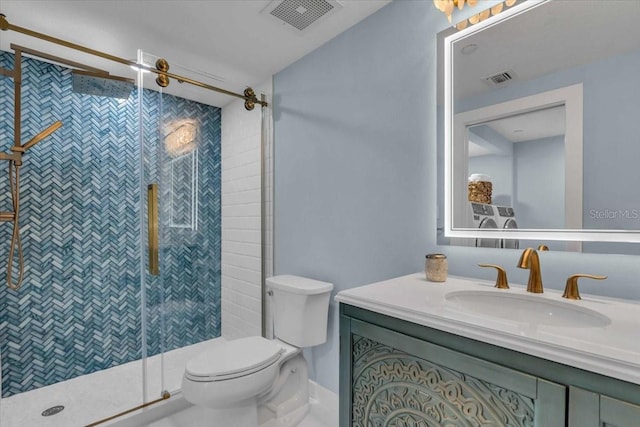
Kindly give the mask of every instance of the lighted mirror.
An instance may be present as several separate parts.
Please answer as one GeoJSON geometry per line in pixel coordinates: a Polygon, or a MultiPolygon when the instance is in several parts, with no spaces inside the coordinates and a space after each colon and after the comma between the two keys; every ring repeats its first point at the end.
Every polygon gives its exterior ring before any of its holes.
{"type": "MultiPolygon", "coordinates": [[[[442,146],[443,191],[440,195],[438,225],[446,242],[460,245],[515,248],[522,239],[545,242],[555,241],[556,249],[582,250],[582,245],[575,242],[640,242],[640,141],[640,78],[640,1],[599,1],[581,2],[549,0],[524,2],[494,17],[460,31],[451,28],[441,34],[439,40],[443,59],[439,81],[439,139],[442,146]]],[[[593,243],[587,246],[599,252],[608,252],[593,243]]]]}

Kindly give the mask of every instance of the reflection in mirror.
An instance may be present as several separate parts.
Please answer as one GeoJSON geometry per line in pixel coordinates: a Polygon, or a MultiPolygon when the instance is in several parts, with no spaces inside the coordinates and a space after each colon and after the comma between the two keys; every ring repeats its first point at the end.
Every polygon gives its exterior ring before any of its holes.
{"type": "MultiPolygon", "coordinates": [[[[455,172],[451,181],[451,194],[453,208],[453,227],[457,230],[476,230],[487,214],[478,215],[479,207],[469,209],[470,202],[486,204],[485,210],[496,220],[496,229],[514,231],[546,229],[582,229],[582,85],[573,85],[455,114],[453,124],[452,164],[455,172]]],[[[567,245],[553,243],[554,249],[562,249],[567,245]]],[[[506,236],[500,236],[502,242],[508,241],[506,236]]]]}
{"type": "MultiPolygon", "coordinates": [[[[485,181],[491,183],[491,190],[481,202],[492,205],[496,228],[511,229],[561,229],[566,228],[565,217],[565,106],[561,105],[506,117],[469,126],[467,132],[468,159],[467,161],[468,187],[473,186],[473,177],[483,176],[485,181]]],[[[476,239],[476,246],[484,246],[485,241],[499,242],[499,247],[519,249],[519,241],[515,239],[476,239]]],[[[472,226],[480,208],[472,205],[472,218],[468,226],[472,226]]],[[[530,241],[529,246],[538,246],[530,241]]],[[[473,197],[467,195],[470,202],[473,197]]]]}
{"type": "Polygon", "coordinates": [[[517,214],[517,228],[537,229],[544,228],[566,228],[564,218],[564,155],[565,151],[564,142],[565,107],[562,105],[473,125],[467,128],[468,157],[467,168],[469,177],[480,174],[486,175],[492,184],[492,194],[488,202],[489,204],[512,207],[517,214]]]}
{"type": "Polygon", "coordinates": [[[525,2],[507,13],[450,36],[443,43],[450,53],[449,73],[439,81],[439,91],[449,102],[439,103],[438,126],[449,125],[438,130],[441,160],[447,133],[450,145],[449,172],[445,177],[443,167],[439,172],[448,191],[439,195],[438,227],[443,243],[445,231],[457,243],[508,233],[475,229],[468,193],[468,179],[472,173],[490,176],[492,186],[491,205],[512,208],[519,228],[512,235],[520,239],[559,240],[603,241],[609,243],[585,243],[582,249],[603,252],[639,253],[637,244],[614,244],[610,242],[636,242],[640,240],[640,194],[637,190],[640,174],[637,164],[640,157],[640,120],[640,85],[637,75],[640,59],[640,2],[575,2],[552,0],[541,3],[525,2]],[[547,104],[535,109],[517,108],[512,114],[504,113],[470,118],[470,112],[485,109],[573,86],[580,86],[582,99],[576,111],[570,111],[569,104],[547,104]],[[573,154],[568,148],[571,131],[579,133],[581,147],[573,154]],[[525,137],[525,126],[530,124],[532,132],[540,132],[539,136],[525,137]],[[450,78],[449,93],[443,90],[445,78],[450,78]],[[541,118],[537,115],[551,114],[554,118],[541,118]],[[461,235],[455,230],[470,230],[461,235]],[[524,124],[510,123],[517,120],[524,124]]]}

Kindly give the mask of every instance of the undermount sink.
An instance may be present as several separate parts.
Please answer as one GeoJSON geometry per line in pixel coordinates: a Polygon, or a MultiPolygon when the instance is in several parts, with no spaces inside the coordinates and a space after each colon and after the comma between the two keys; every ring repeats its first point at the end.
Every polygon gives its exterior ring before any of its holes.
{"type": "Polygon", "coordinates": [[[454,291],[445,295],[446,305],[457,310],[476,313],[490,317],[506,319],[522,323],[575,328],[586,328],[591,327],[600,328],[611,324],[611,319],[606,316],[588,308],[582,307],[572,303],[550,300],[538,295],[526,295],[500,291],[496,292],[484,291],[454,291]]]}

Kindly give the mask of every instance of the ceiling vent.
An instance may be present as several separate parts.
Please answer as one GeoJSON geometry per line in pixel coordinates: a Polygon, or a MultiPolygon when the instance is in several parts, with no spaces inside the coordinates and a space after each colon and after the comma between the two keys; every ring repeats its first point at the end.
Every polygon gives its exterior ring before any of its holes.
{"type": "Polygon", "coordinates": [[[299,34],[304,33],[343,7],[337,0],[273,0],[261,13],[261,14],[299,34]]]}
{"type": "Polygon", "coordinates": [[[509,71],[504,71],[490,76],[483,79],[485,81],[491,86],[496,87],[505,85],[516,77],[515,73],[511,70],[507,70],[509,71]]]}

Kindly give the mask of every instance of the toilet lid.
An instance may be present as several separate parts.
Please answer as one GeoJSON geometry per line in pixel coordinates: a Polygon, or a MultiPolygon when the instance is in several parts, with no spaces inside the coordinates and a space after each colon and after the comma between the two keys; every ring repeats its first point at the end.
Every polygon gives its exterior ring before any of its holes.
{"type": "Polygon", "coordinates": [[[186,364],[186,375],[193,378],[208,379],[212,380],[219,379],[227,379],[255,372],[274,363],[285,350],[275,342],[264,338],[255,336],[228,341],[222,341],[217,345],[200,354],[186,364]]]}

